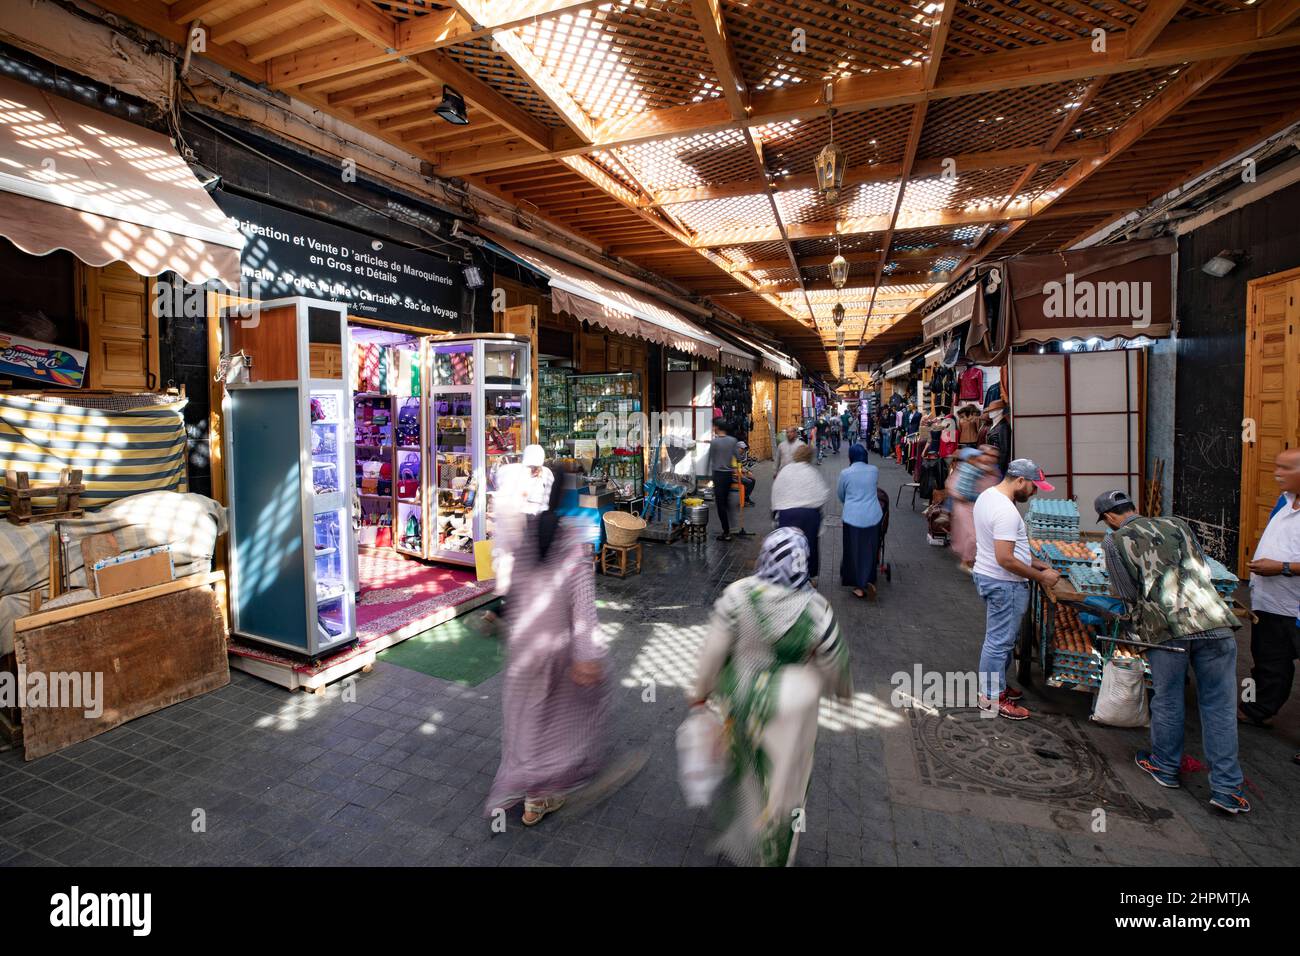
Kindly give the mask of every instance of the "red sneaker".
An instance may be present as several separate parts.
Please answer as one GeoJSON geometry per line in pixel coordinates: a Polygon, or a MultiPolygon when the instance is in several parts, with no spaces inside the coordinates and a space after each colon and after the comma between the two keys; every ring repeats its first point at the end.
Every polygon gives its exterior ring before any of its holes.
{"type": "Polygon", "coordinates": [[[1022,720],[1031,717],[1030,711],[1008,699],[1005,694],[999,696],[996,706],[996,711],[993,710],[993,701],[980,695],[979,702],[980,709],[984,711],[986,715],[993,713],[1004,718],[1014,720],[1022,720]]]}
{"type": "Polygon", "coordinates": [[[1023,691],[1008,685],[1002,694],[1002,698],[1012,701],[1020,701],[1023,697],[1023,691]]]}

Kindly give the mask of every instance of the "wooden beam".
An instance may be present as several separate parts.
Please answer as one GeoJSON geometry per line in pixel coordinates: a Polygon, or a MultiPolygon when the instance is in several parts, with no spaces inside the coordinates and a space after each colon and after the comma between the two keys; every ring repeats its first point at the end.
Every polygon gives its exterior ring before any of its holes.
{"type": "Polygon", "coordinates": [[[735,119],[742,120],[747,117],[749,109],[749,94],[744,77],[727,34],[720,0],[691,0],[694,16],[700,27],[703,40],[720,83],[723,97],[735,119]]]}
{"type": "MultiPolygon", "coordinates": [[[[327,101],[331,106],[346,107],[375,97],[385,97],[370,106],[378,105],[379,102],[388,102],[390,97],[402,98],[414,90],[430,87],[432,81],[425,75],[412,75],[404,79],[386,78],[346,90],[328,94],[327,101]]],[[[358,107],[355,111],[359,116],[367,107],[358,107]]]]}
{"type": "Polygon", "coordinates": [[[1273,36],[1300,20],[1300,0],[1264,0],[1257,10],[1258,24],[1258,34],[1262,37],[1273,36]]]}
{"type": "Polygon", "coordinates": [[[230,0],[179,0],[173,3],[168,10],[168,15],[173,23],[182,24],[188,24],[195,19],[201,19],[213,10],[218,8],[230,0]]]}
{"type": "MultiPolygon", "coordinates": [[[[1129,56],[1124,33],[1113,39],[1106,53],[1093,53],[1091,39],[1034,45],[1028,48],[975,57],[954,58],[947,62],[932,91],[926,91],[922,66],[879,71],[834,80],[834,102],[841,113],[910,104],[925,100],[1020,88],[1208,60],[1300,45],[1300,29],[1288,28],[1268,36],[1259,36],[1255,10],[1171,23],[1142,56],[1129,56]]],[[[557,137],[557,152],[625,145],[737,127],[738,123],[721,97],[697,103],[611,119],[599,124],[594,144],[582,144],[562,136],[557,137]]],[[[824,114],[820,84],[802,83],[752,94],[747,126],[797,119],[810,119],[824,114]]]]}
{"type": "Polygon", "coordinates": [[[316,5],[325,13],[351,29],[358,35],[383,49],[395,52],[397,45],[397,22],[365,0],[315,0],[316,5]]]}
{"type": "MultiPolygon", "coordinates": [[[[1196,64],[1181,73],[1157,96],[1141,108],[1133,117],[1111,136],[1111,149],[1106,156],[1087,162],[1078,163],[1055,181],[1048,191],[1051,197],[1043,203],[1043,212],[1066,207],[1059,200],[1175,113],[1195,95],[1220,78],[1240,61],[1241,57],[1226,58],[1196,64]]],[[[986,258],[1022,228],[1029,219],[1015,222],[989,239],[979,251],[963,268],[967,270],[986,258]]]]}
{"type": "MultiPolygon", "coordinates": [[[[882,244],[882,256],[877,264],[868,314],[868,326],[874,309],[885,265],[889,258],[894,232],[898,226],[899,218],[917,155],[929,104],[923,101],[914,106],[912,119],[903,159],[903,173],[900,179],[893,211],[882,244]]],[[[856,347],[860,349],[865,338],[865,325],[856,347]]]]}
{"type": "Polygon", "coordinates": [[[219,45],[238,40],[240,36],[263,28],[283,17],[297,12],[302,8],[311,4],[314,0],[270,0],[272,1],[225,20],[209,29],[209,43],[219,45]]]}
{"type": "MultiPolygon", "coordinates": [[[[321,16],[297,25],[283,32],[254,43],[246,49],[249,60],[260,64],[288,54],[292,51],[340,29],[338,21],[332,17],[321,16]]],[[[343,51],[343,57],[330,62],[351,62],[350,54],[359,50],[363,52],[373,47],[365,41],[349,37],[315,49],[316,54],[327,48],[343,51]]]]}
{"type": "MultiPolygon", "coordinates": [[[[948,157],[919,158],[915,161],[913,172],[916,177],[937,175],[943,171],[945,159],[953,159],[959,172],[1071,160],[1104,155],[1107,145],[1103,137],[1063,144],[1049,150],[1035,149],[1016,149],[952,155],[948,157]]],[[[757,178],[724,184],[658,192],[654,205],[660,205],[761,194],[766,181],[757,178]]],[[[895,181],[902,175],[902,163],[885,163],[872,166],[852,167],[845,172],[844,186],[895,181]]],[[[799,174],[775,179],[771,188],[777,193],[816,187],[816,174],[799,174]]]]}
{"type": "Polygon", "coordinates": [[[1184,0],[1148,0],[1146,6],[1132,28],[1127,31],[1128,55],[1132,57],[1143,56],[1184,4],[1184,0]]]}
{"type": "Polygon", "coordinates": [[[942,8],[937,14],[932,24],[927,56],[923,69],[923,89],[934,90],[938,78],[941,61],[950,27],[958,4],[958,0],[939,0],[942,4],[942,8]]]}
{"type": "MultiPolygon", "coordinates": [[[[595,127],[591,118],[573,96],[530,49],[517,33],[503,29],[492,32],[493,46],[513,67],[525,81],[561,118],[569,129],[581,142],[590,143],[595,135],[595,127]]],[[[453,7],[470,23],[478,24],[490,21],[489,5],[478,0],[449,0],[453,7]]]]}
{"type": "Polygon", "coordinates": [[[439,82],[451,85],[469,102],[488,113],[495,121],[517,133],[527,143],[536,149],[549,150],[551,143],[551,130],[530,114],[485,82],[476,77],[446,54],[438,51],[416,54],[409,62],[416,70],[439,82]]]}

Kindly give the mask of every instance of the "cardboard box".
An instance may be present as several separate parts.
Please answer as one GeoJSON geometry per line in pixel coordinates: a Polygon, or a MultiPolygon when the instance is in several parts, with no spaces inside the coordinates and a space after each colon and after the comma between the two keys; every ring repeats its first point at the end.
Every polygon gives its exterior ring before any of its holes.
{"type": "Polygon", "coordinates": [[[105,597],[173,581],[174,571],[169,547],[162,546],[127,553],[101,560],[92,566],[91,574],[98,597],[105,597]]]}

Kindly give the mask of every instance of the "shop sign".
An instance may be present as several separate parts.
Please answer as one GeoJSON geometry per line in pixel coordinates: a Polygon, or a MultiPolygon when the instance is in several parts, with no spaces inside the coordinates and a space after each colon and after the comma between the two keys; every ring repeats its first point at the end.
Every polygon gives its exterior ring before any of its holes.
{"type": "Polygon", "coordinates": [[[239,196],[219,191],[214,197],[221,210],[231,217],[246,240],[241,256],[241,284],[255,291],[252,297],[264,300],[297,295],[348,303],[351,314],[437,330],[453,330],[459,328],[462,275],[457,264],[239,196]]]}
{"type": "Polygon", "coordinates": [[[29,339],[5,333],[0,333],[0,374],[11,375],[55,385],[77,388],[82,386],[88,361],[88,353],[41,341],[29,339]]]}

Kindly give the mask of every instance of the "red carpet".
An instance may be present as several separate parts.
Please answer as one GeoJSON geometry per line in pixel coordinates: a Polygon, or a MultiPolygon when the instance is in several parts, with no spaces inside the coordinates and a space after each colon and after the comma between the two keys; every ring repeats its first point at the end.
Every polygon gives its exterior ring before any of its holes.
{"type": "Polygon", "coordinates": [[[425,564],[398,556],[362,553],[359,561],[361,591],[357,599],[357,633],[362,643],[389,633],[491,590],[494,585],[492,581],[478,582],[473,569],[425,564]]]}

